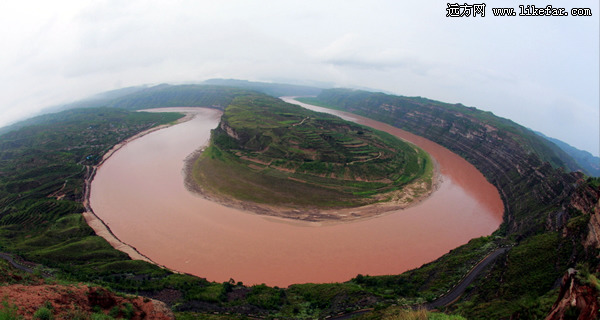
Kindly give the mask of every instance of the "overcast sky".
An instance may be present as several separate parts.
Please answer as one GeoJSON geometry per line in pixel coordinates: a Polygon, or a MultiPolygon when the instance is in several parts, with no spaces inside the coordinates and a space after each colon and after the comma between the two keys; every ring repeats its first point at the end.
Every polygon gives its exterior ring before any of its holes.
{"type": "Polygon", "coordinates": [[[493,112],[597,155],[600,151],[599,50],[599,5],[597,0],[563,1],[524,1],[486,0],[485,17],[446,17],[448,1],[355,1],[349,0],[253,1],[247,0],[129,1],[8,1],[0,1],[0,127],[31,115],[48,106],[73,101],[103,91],[144,84],[197,82],[211,78],[225,78],[310,84],[317,82],[343,87],[365,87],[408,96],[421,96],[446,102],[460,103],[493,112]],[[519,5],[565,7],[569,17],[519,17],[519,5]],[[493,7],[513,7],[518,14],[514,17],[493,17],[493,7]],[[590,7],[593,17],[575,17],[570,15],[571,8],[590,7]]]}

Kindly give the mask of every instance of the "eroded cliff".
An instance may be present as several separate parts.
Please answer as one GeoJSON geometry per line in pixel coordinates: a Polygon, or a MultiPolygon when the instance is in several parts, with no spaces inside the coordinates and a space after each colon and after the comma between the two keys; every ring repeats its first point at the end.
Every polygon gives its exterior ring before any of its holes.
{"type": "Polygon", "coordinates": [[[578,168],[569,156],[551,147],[533,132],[509,120],[497,117],[490,113],[458,105],[452,105],[421,98],[412,98],[360,91],[337,89],[323,91],[317,98],[317,102],[382,121],[429,139],[447,148],[463,157],[481,171],[490,182],[498,188],[505,206],[505,222],[503,229],[506,234],[513,233],[525,234],[534,233],[545,226],[538,223],[550,206],[558,208],[563,200],[575,190],[576,182],[583,177],[578,173],[567,173],[564,168],[574,169],[578,168]]]}

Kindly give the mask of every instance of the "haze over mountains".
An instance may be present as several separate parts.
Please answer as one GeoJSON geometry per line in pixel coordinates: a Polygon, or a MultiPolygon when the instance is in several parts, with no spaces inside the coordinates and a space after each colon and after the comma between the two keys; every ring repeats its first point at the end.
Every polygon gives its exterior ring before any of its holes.
{"type": "MultiPolygon", "coordinates": [[[[202,86],[223,86],[248,89],[268,94],[275,97],[286,96],[315,96],[327,89],[301,85],[283,84],[230,79],[211,79],[200,84],[178,85],[162,84],[154,86],[143,86],[131,87],[100,93],[86,99],[63,105],[56,106],[46,109],[46,112],[54,112],[72,108],[105,106],[128,109],[179,106],[217,105],[221,106],[225,105],[230,101],[231,97],[208,96],[198,93],[197,89],[202,86]]],[[[589,152],[577,149],[557,139],[541,134],[558,154],[568,153],[570,159],[566,162],[571,170],[580,170],[591,176],[600,176],[600,158],[593,156],[589,152]]],[[[27,120],[22,123],[0,128],[0,134],[10,129],[35,120],[27,120]]],[[[424,99],[420,97],[401,97],[405,99],[419,101],[424,99]]],[[[235,94],[231,89],[231,95],[235,94]]],[[[440,102],[429,100],[436,103],[440,102]]]]}
{"type": "Polygon", "coordinates": [[[594,156],[587,151],[578,149],[558,139],[552,138],[547,136],[539,132],[535,132],[538,134],[547,139],[555,144],[560,148],[567,153],[589,174],[596,177],[600,176],[600,157],[594,156]]]}
{"type": "MultiPolygon", "coordinates": [[[[488,3],[486,17],[447,17],[447,3],[409,3],[379,0],[373,5],[358,1],[350,3],[334,0],[326,2],[293,0],[275,4],[268,1],[249,2],[238,0],[210,4],[178,0],[168,2],[156,1],[150,6],[145,1],[133,0],[124,5],[112,2],[77,1],[59,1],[52,4],[35,0],[31,2],[5,2],[1,8],[4,49],[0,55],[0,65],[4,71],[0,76],[0,127],[36,113],[44,107],[81,99],[97,92],[146,84],[170,83],[175,84],[196,83],[213,78],[228,78],[313,85],[311,80],[337,87],[368,88],[401,95],[426,97],[437,100],[474,106],[512,120],[599,156],[598,126],[599,84],[598,70],[599,42],[597,13],[600,9],[596,1],[574,0],[564,4],[565,9],[589,6],[592,16],[495,18],[490,9],[495,6],[518,8],[523,2],[507,0],[497,4],[488,3]]],[[[548,4],[534,1],[535,6],[542,7],[548,4]]]]}

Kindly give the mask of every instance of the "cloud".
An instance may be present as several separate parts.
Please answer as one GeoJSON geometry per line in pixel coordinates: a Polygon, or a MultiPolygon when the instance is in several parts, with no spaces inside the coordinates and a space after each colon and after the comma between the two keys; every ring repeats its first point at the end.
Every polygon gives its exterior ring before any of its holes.
{"type": "MultiPolygon", "coordinates": [[[[445,18],[446,3],[405,3],[383,0],[370,2],[341,0],[321,1],[188,1],[133,0],[125,2],[112,0],[90,1],[5,1],[0,4],[0,36],[4,40],[0,54],[0,126],[50,105],[71,101],[99,92],[126,86],[167,82],[177,83],[198,81],[214,77],[269,81],[280,79],[293,79],[300,82],[320,81],[340,86],[368,87],[411,96],[423,96],[447,102],[459,102],[495,112],[548,134],[598,154],[598,124],[592,121],[599,104],[598,89],[598,18],[517,17],[513,19],[485,18],[445,18]],[[569,113],[571,109],[579,111],[575,116],[552,116],[569,113]]],[[[594,14],[599,12],[598,4],[576,0],[571,6],[591,6],[594,14]]],[[[501,5],[518,7],[519,3],[510,1],[501,5]]]]}

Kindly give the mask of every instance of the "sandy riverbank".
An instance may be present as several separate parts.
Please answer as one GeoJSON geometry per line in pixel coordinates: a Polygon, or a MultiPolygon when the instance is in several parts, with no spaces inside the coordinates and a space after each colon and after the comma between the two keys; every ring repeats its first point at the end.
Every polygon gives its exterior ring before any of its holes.
{"type": "MultiPolygon", "coordinates": [[[[141,253],[134,247],[121,241],[99,217],[94,212],[90,205],[91,184],[95,176],[98,169],[116,152],[131,142],[153,132],[178,124],[192,120],[196,114],[192,112],[183,112],[185,116],[172,123],[158,126],[148,129],[128,138],[112,147],[108,152],[104,154],[100,162],[94,166],[88,166],[84,187],[84,196],[83,203],[85,210],[82,214],[87,223],[94,231],[97,235],[105,239],[112,247],[129,255],[130,258],[136,260],[142,260],[150,263],[157,264],[149,258],[141,253]]],[[[152,112],[154,110],[140,110],[143,111],[148,111],[152,112]]]]}

